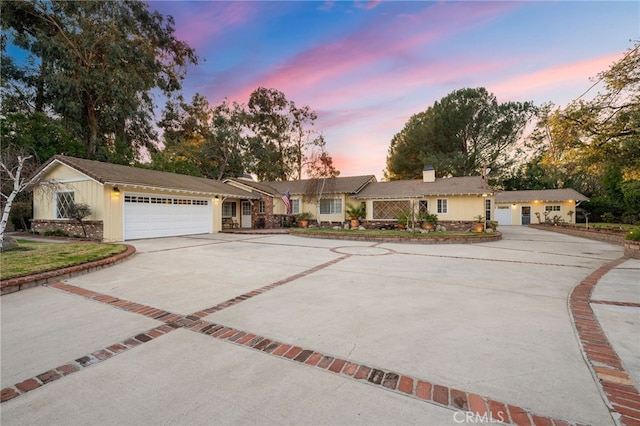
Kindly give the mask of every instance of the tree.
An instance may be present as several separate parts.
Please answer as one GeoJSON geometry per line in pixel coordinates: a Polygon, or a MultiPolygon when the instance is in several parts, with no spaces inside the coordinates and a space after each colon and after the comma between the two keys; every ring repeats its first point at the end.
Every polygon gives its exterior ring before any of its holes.
{"type": "Polygon", "coordinates": [[[135,0],[115,2],[107,1],[71,1],[24,0],[4,3],[1,17],[3,29],[11,34],[14,44],[30,52],[33,63],[39,64],[36,74],[22,80],[35,90],[35,112],[52,113],[63,117],[67,130],[84,144],[87,157],[126,163],[134,160],[141,149],[154,150],[155,132],[152,127],[153,107],[152,90],[158,89],[167,95],[179,90],[188,64],[198,62],[194,52],[188,45],[174,38],[174,23],[171,17],[166,18],[157,12],[151,12],[145,3],[135,0]]]}
{"type": "Polygon", "coordinates": [[[535,108],[531,102],[514,102],[498,103],[495,95],[489,93],[483,88],[465,88],[453,92],[443,98],[425,111],[412,116],[403,129],[392,139],[387,158],[387,168],[384,175],[389,179],[419,178],[424,166],[428,164],[434,165],[439,175],[465,176],[479,174],[484,167],[491,167],[492,175],[501,173],[509,168],[514,162],[515,149],[527,123],[535,112],[535,108]]]}
{"type": "Polygon", "coordinates": [[[92,213],[91,207],[87,204],[83,203],[72,203],[69,207],[67,211],[69,218],[77,221],[80,225],[83,231],[84,237],[87,238],[87,234],[86,227],[84,221],[85,218],[89,217],[92,213]]]}
{"type": "Polygon", "coordinates": [[[3,204],[3,212],[0,221],[0,252],[4,244],[4,236],[6,227],[13,202],[17,195],[21,192],[25,190],[28,184],[29,171],[29,162],[34,156],[25,153],[24,151],[15,149],[15,147],[7,147],[1,151],[0,164],[0,175],[2,183],[2,189],[1,193],[3,204]]]}
{"type": "Polygon", "coordinates": [[[189,104],[180,96],[174,101],[168,102],[159,125],[163,130],[164,149],[157,153],[152,154],[152,167],[161,170],[217,179],[229,176],[238,176],[244,172],[244,155],[246,151],[246,140],[243,135],[244,129],[243,123],[244,111],[238,103],[230,103],[226,100],[212,108],[204,96],[197,93],[189,104]]]}
{"type": "Polygon", "coordinates": [[[310,128],[318,117],[308,106],[298,108],[294,102],[287,100],[284,94],[277,90],[260,87],[250,94],[246,118],[247,127],[250,131],[249,142],[250,171],[256,174],[260,180],[280,180],[301,179],[305,166],[314,150],[324,145],[324,139],[310,128]]]}

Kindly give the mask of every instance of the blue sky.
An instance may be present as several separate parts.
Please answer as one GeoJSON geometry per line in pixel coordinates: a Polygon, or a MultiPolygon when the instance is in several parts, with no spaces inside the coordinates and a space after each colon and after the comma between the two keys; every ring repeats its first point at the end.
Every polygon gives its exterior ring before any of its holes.
{"type": "Polygon", "coordinates": [[[328,149],[342,175],[374,174],[381,179],[391,138],[402,128],[411,115],[425,110],[435,102],[455,90],[466,87],[484,87],[501,101],[534,101],[537,105],[547,102],[563,105],[580,95],[592,85],[592,78],[622,56],[640,37],[640,1],[496,1],[371,1],[150,1],[150,8],[175,18],[177,37],[194,47],[201,59],[200,64],[189,69],[182,91],[187,99],[198,91],[216,105],[225,98],[247,104],[249,94],[260,86],[279,90],[299,106],[307,105],[319,115],[315,128],[324,134],[328,149]]]}

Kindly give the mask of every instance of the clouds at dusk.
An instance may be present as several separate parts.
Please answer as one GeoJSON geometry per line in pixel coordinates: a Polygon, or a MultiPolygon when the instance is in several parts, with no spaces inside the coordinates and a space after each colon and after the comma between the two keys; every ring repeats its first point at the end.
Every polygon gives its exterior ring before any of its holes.
{"type": "Polygon", "coordinates": [[[203,61],[188,73],[184,86],[185,96],[202,93],[214,104],[225,98],[246,103],[251,92],[260,86],[277,89],[299,105],[309,105],[319,116],[315,127],[324,134],[329,152],[343,175],[374,174],[381,177],[390,140],[404,125],[411,115],[424,110],[450,92],[465,87],[485,87],[502,101],[554,102],[561,105],[578,96],[591,85],[590,79],[620,58],[638,35],[638,2],[427,2],[381,1],[289,2],[245,1],[223,2],[150,2],[151,7],[174,16],[177,36],[195,48],[203,61]]]}

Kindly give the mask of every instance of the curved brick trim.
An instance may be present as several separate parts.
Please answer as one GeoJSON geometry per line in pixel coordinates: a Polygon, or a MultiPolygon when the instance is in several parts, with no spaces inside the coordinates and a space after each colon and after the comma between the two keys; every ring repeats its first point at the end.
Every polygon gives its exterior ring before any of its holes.
{"type": "Polygon", "coordinates": [[[396,236],[381,237],[368,235],[357,235],[355,230],[353,235],[347,234],[316,234],[301,232],[292,232],[288,233],[291,235],[308,238],[331,239],[340,240],[363,241],[382,243],[406,243],[429,244],[462,244],[481,243],[497,241],[502,239],[502,235],[499,231],[492,234],[473,236],[428,237],[396,236]]]}
{"type": "Polygon", "coordinates": [[[625,240],[624,243],[624,252],[626,257],[637,259],[640,259],[640,242],[636,241],[625,240]]]}
{"type": "Polygon", "coordinates": [[[640,394],[626,371],[620,359],[612,347],[595,316],[590,304],[599,302],[591,300],[591,294],[600,279],[613,268],[628,260],[624,257],[604,265],[595,271],[574,288],[569,299],[570,312],[586,363],[590,369],[599,386],[606,404],[609,408],[614,419],[618,423],[631,426],[640,424],[640,394]]]}
{"type": "Polygon", "coordinates": [[[102,259],[68,267],[52,271],[44,272],[37,274],[0,281],[0,295],[3,295],[38,286],[44,285],[50,282],[68,278],[84,274],[116,264],[128,258],[136,252],[136,248],[130,245],[125,245],[126,249],[125,251],[116,255],[102,259]]]}

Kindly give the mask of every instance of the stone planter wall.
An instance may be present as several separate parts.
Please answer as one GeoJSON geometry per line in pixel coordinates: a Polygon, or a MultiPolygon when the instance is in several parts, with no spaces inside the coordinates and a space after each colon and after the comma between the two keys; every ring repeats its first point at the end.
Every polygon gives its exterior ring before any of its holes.
{"type": "MultiPolygon", "coordinates": [[[[66,233],[71,237],[85,237],[81,226],[77,221],[61,220],[49,220],[35,219],[31,221],[31,230],[41,234],[47,231],[51,231],[60,230],[66,233]]],[[[87,233],[87,238],[92,240],[103,241],[103,221],[84,221],[85,226],[87,233]]]]}
{"type": "Polygon", "coordinates": [[[636,241],[625,240],[624,243],[624,250],[625,256],[631,258],[636,259],[640,259],[640,242],[636,241]]]}
{"type": "Polygon", "coordinates": [[[538,229],[550,231],[575,236],[600,241],[618,245],[624,245],[624,233],[616,233],[604,231],[590,230],[568,227],[547,225],[543,224],[532,224],[528,226],[538,229]]]}

